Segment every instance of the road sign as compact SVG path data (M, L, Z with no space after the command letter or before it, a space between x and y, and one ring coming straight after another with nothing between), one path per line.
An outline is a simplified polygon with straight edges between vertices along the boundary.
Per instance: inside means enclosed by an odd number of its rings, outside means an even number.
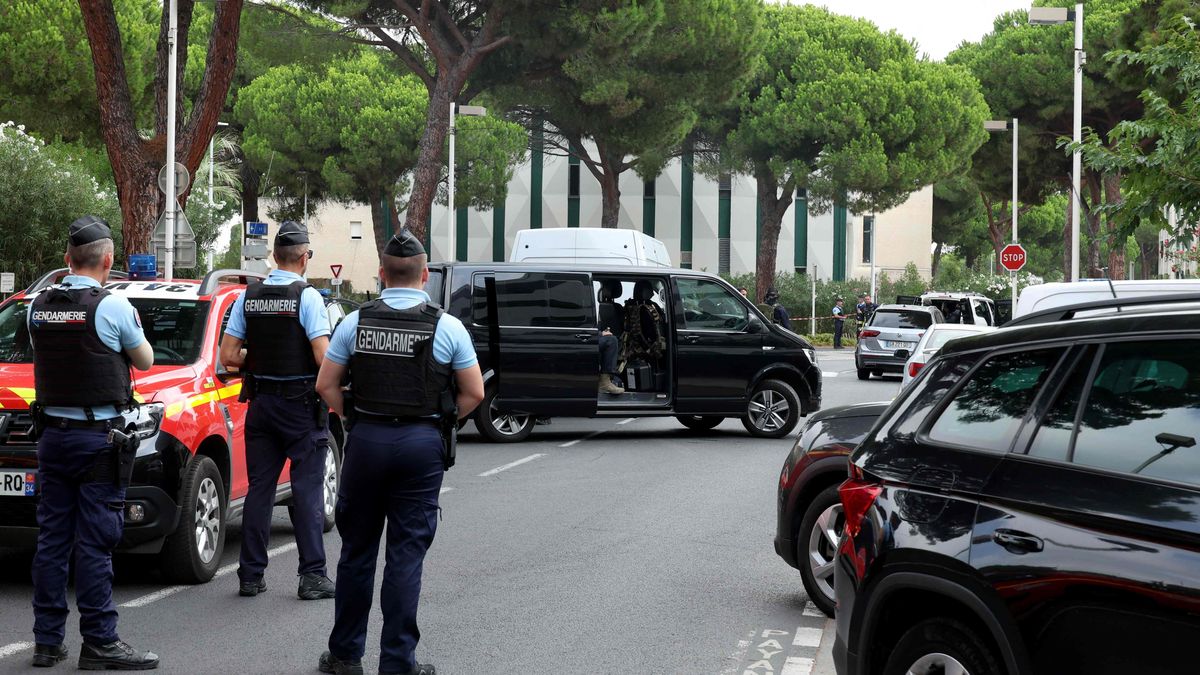
M186 190L189 184L190 178L186 168L181 162L175 162L175 187L176 197L181 196ZM166 193L167 171L166 164L160 170L158 177L158 185L161 192Z
M266 237L268 233L268 227L265 222L251 221L245 221L245 237Z
M1026 250L1019 244L1014 243L1007 246L1001 251L1000 260L1002 266L1007 270L1011 272L1018 272L1024 267L1027 261Z
M13 293L15 288L15 273L0 273L0 293Z
M331 264L330 267L334 279L338 279L343 268L343 265L339 264Z
M176 203L175 207L174 240L174 267L187 268L194 267L197 262L197 251L194 234L189 222L182 208ZM166 235L165 221L166 217L166 209L161 213L151 236L151 247L158 261L165 261Z
M343 281L342 279L334 277L331 281L331 286L335 286L336 287L342 285Z

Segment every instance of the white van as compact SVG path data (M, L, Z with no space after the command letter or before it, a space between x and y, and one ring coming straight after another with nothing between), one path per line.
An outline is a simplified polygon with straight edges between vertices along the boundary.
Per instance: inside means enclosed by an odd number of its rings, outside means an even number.
M600 228L552 228L548 229L528 229L517 232L509 262L533 262L575 264L607 264L661 267L673 267L665 243L635 230Z
M1017 318L1031 313L1063 306L1113 299L1115 293L1117 298L1131 298L1178 294L1200 294L1200 280L1167 279L1163 280L1123 280L1110 282L1106 280L1089 280L1072 283L1066 282L1046 283L1025 288L1021 293L1013 317Z

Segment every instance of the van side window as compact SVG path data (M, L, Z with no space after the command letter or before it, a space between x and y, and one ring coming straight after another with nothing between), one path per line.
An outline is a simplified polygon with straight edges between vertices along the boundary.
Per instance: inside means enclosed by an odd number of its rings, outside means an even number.
M595 328L595 306L591 294L591 281L587 275L563 273L496 273L496 285L498 320L501 325L512 326L579 328L584 327Z
M740 331L748 326L748 310L742 301L720 285L709 280L681 278L677 281L684 312L684 324L687 329Z
M471 296L471 314L470 312L471 323L481 326L489 325L490 321L490 317L486 286L488 275L478 274L473 277Z

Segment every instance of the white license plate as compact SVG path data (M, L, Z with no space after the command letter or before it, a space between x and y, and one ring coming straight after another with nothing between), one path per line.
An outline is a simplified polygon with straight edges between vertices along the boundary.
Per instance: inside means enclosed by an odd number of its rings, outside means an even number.
M883 341L884 348L889 349L911 349L915 343L903 341Z
M32 471L6 470L0 470L0 496L34 496L36 492L36 472Z

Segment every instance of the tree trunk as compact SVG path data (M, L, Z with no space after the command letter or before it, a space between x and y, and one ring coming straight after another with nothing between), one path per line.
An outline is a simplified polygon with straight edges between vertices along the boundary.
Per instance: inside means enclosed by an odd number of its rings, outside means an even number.
M412 189L407 208L405 226L417 237L423 240L433 201L441 180L442 154L449 131L449 106L460 86L454 86L459 80L448 73L439 76L432 91L426 117L426 126L418 145L418 157L413 173ZM448 259L452 259L455 252L449 252Z
M1088 277L1095 278L1100 277L1102 264L1101 257L1101 227L1100 216L1098 208L1101 203L1102 189L1099 178L1092 172L1087 172L1086 184L1090 199L1088 206L1082 213L1083 221L1087 228L1089 238L1087 252Z
M122 214L122 223L123 249L127 261L130 254L151 253L150 240L152 231L164 204L163 196L157 186L157 174L161 164L150 161L125 158L122 163L123 170L117 182L117 191Z
M1126 278L1126 246L1127 236L1120 232L1119 224L1110 210L1106 217L1109 245L1109 277L1114 280L1122 280ZM1103 178L1104 198L1107 206L1115 206L1121 203L1122 199L1121 190L1121 174L1106 174Z
M1141 279L1151 279L1156 276L1155 272L1157 267L1157 257L1159 246L1157 242L1147 245L1139 243L1139 248L1140 252L1139 259L1141 274Z
M1000 263L1002 248L1006 245L1005 241L1006 225L1011 225L1011 217L1003 219L997 218L995 204L986 193L981 192L980 196L985 209L988 225L988 233L994 254L995 267L992 271L998 273L1006 273ZM1000 206L1000 213L1007 213L1009 206L1008 202L1002 202Z
M755 170L757 197L762 215L762 225L756 260L755 288L756 292L755 301L761 301L769 288L773 286L776 273L778 243L783 217L790 203L790 196L795 192L795 180L788 177L782 188L782 193L785 197L780 196L781 192L777 177L766 166L760 166Z
M600 184L602 195L602 211L601 228L615 228L619 227L620 199L621 195L619 183L624 157L613 157L612 153L601 147L598 152L599 158L600 170L596 176Z
M242 221L254 222L259 220L259 192L261 184L261 175L249 163L243 155L239 169L241 186L242 210Z

